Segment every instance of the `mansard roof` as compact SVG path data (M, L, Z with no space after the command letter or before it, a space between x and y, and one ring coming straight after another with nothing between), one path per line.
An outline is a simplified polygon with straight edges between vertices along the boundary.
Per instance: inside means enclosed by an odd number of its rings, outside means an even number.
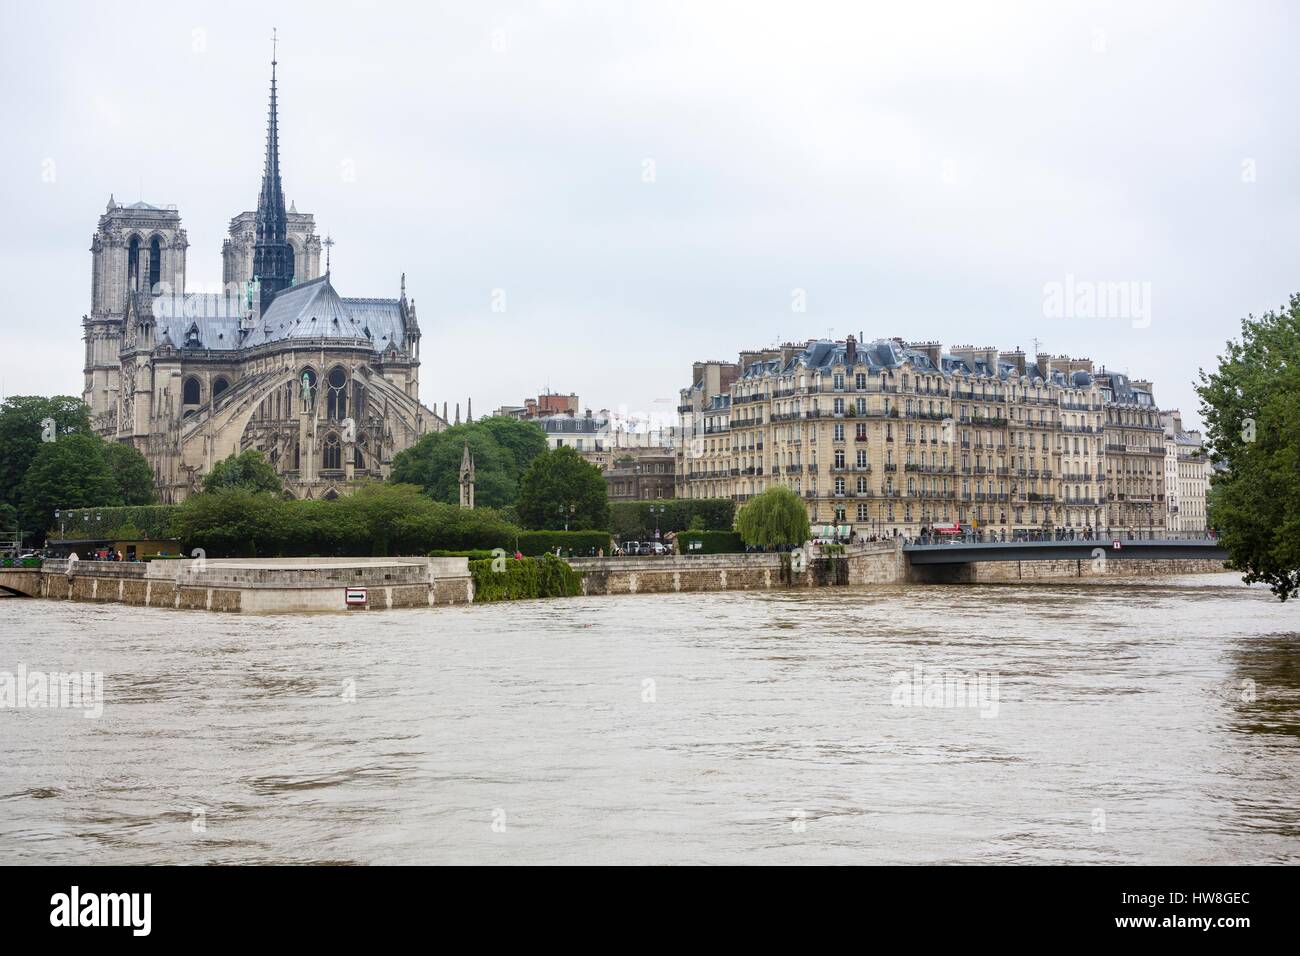
M955 355L940 351L937 366L928 352L905 344L900 339L882 338L873 341L853 342L854 360L849 360L847 341L811 340L795 351L783 365L779 356L758 359L747 364L742 371L740 381L761 379L772 374L788 375L800 368L824 374L834 371L849 372L854 368L865 367L868 372L889 371L907 364L916 372L991 378L1003 381L1018 373L1016 364L1001 359L991 362L983 355ZM1071 372L1053 367L1045 381L1031 363L1024 371L1028 381L1040 384L1044 382L1067 388L1090 388L1095 376L1081 369Z

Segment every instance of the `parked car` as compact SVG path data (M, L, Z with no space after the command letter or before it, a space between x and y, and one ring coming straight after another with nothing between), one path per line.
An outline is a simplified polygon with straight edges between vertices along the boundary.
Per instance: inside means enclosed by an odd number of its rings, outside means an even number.
M637 556L640 552L640 543L636 541L621 542L619 553L626 556Z
M656 541L647 543L649 548L649 553L654 555L661 556L670 553L670 550L661 542Z

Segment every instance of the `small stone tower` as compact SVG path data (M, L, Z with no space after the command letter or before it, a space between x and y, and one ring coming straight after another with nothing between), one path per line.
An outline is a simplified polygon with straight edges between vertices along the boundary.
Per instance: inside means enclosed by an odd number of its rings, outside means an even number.
M460 469L460 507L472 509L475 507L474 498L474 464L472 455L466 442L463 447L463 454Z

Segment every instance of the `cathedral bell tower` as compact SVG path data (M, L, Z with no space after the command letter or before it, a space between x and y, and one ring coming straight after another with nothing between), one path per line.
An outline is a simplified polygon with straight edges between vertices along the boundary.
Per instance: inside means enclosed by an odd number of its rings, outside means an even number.
M291 286L294 280L294 251L288 240L288 218L279 168L276 71L277 63L273 46L272 73L264 170L255 218L253 279L257 286L257 304L260 312L265 312L276 294Z

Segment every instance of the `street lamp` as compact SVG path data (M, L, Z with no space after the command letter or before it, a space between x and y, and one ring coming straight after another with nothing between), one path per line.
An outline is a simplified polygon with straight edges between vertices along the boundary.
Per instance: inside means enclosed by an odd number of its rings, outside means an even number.
M649 509L651 514L655 516L655 539L659 540L661 535L660 533L659 516L663 515L666 510L665 506L661 505L657 508L652 504Z
M564 529L567 533L569 529L569 521L576 511L576 505L569 503L567 513L564 504L558 505L558 512L564 519Z

